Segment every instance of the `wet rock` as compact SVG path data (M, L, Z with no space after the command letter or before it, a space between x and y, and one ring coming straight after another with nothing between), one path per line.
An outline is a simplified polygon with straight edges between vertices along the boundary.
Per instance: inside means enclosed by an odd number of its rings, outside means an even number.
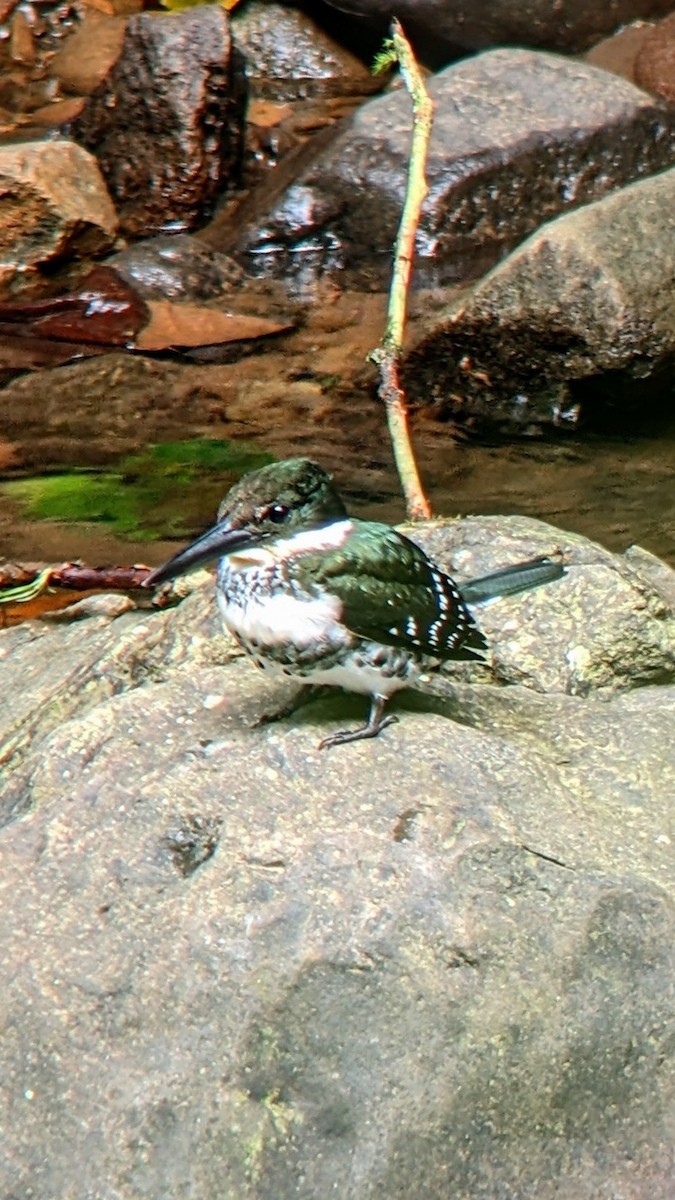
M204 243L188 234L152 238L136 243L107 260L144 298L204 300L217 297L230 290L242 279L243 272L233 259L209 249Z
M129 19L121 55L105 80L93 93L72 129L73 136L96 155L118 208L123 231L137 236L168 230L191 229L207 219L216 199L232 178L239 160L241 133L241 79L232 55L228 16L219 5L207 5L172 14L141 14Z
M13 447L17 459L25 468L76 463L80 466L102 465L149 442L182 437L185 426L181 413L186 394L190 396L191 407L195 413L201 400L207 413L211 397L189 382L183 384L184 368L174 363L156 361L119 352L53 369L38 371L11 381L3 390L0 429L2 438Z
M498 49L451 67L434 77L428 86L436 107L427 171L429 187L418 234L418 253L444 280L476 277L543 221L564 210L596 198L625 182L675 162L675 112L624 81L590 66L541 53ZM272 177L264 194L252 196L227 223L214 223L205 234L212 244L230 249L238 221L244 225L237 246L252 264L287 263L289 251L306 256L313 250L334 261L366 271L372 263L388 274L392 247L400 218L410 145L409 99L402 90L367 102L337 133L315 146L313 162L296 166L294 178Z
M109 16L88 8L82 23L65 42L50 64L50 72L58 81L64 92L77 96L90 95L107 75L119 57L124 43L127 22L127 18L122 16Z
M671 170L631 185L601 200L547 224L460 300L435 318L407 355L403 379L412 399L437 403L442 410L477 424L513 423L530 430L547 425L576 424L582 416L590 417L604 390L606 403L638 406L650 376L656 387L668 385L668 365L675 353L675 254L675 171ZM584 381L584 391L570 387L570 381Z
M78 259L102 254L113 247L117 231L117 218L95 159L82 148L70 142L25 142L0 147L0 188L3 200L0 210L0 287L16 292L32 282L38 272L66 257Z
M582 51L604 35L611 33L630 21L663 15L672 9L672 0L614 0L610 5L604 0L566 0L562 6L559 0L525 0L517 5L500 0L443 0L375 0L327 0L331 6L384 28L394 14L398 17L420 53L433 63L445 62L463 52L506 44L572 52Z
M646 38L636 58L634 68L635 80L640 86L653 93L664 97L671 102L675 102L675 12L655 26Z
M363 1200L419 1196L464 1200L535 1195L541 1200L596 1200L601 1193L639 1200L671 1200L675 1114L672 1087L675 958L670 820L675 779L675 687L649 687L604 700L459 683L436 711L411 711L376 741L318 753L316 737L361 712L362 700L312 702L292 721L256 730L253 720L289 692L240 659L219 666L208 626L215 609L209 587L166 614L99 618L45 631L36 624L0 633L17 712L0 708L4 744L16 747L1 790L0 957L2 968L0 1065L7 1101L22 1117L8 1124L0 1180L5 1195L89 1197L138 1194L222 1200L224 1177L237 1200L314 1200L334 1192ZM588 604L605 605L615 581L596 579Z
M244 58L246 75L252 96L277 101L286 101L368 94L381 90L383 80L372 73L365 64L330 38L307 14L280 4L253 0L239 12L235 11L232 24L233 37Z

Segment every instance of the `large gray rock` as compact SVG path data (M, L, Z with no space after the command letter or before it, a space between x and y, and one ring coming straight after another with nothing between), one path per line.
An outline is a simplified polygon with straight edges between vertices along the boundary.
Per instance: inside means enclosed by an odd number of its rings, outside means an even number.
M412 399L436 402L450 414L495 423L510 417L520 423L573 423L580 417L569 382L619 372L638 381L628 388L629 404L638 387L644 395L647 379L675 357L675 169L633 184L544 226L466 294L432 319L407 354L403 379Z
M426 173L429 187L418 230L417 251L445 279L466 279L482 273L545 219L599 197L615 187L675 163L675 110L621 79L591 66L547 54L513 49L492 51L447 68L428 82L435 109ZM233 237L239 251L256 260L266 252L323 250L353 268L388 270L403 203L410 146L411 113L409 96L401 89L367 102L327 144L323 134L311 161L297 170L290 184L287 171L271 179L237 210L235 232L231 213L204 232L214 246L231 249Z
M0 1062L7 1116L0 1182L2 1194L82 1200L191 1195L196 1200L314 1200L332 1193L367 1200L424 1195L434 1200L538 1196L538 1200L671 1200L675 1153L672 797L675 790L675 686L649 687L600 699L470 683L442 684L376 741L319 753L315 743L328 724L354 718L363 700L312 702L292 721L255 729L260 711L288 696L288 682L274 683L217 639L211 585L207 583L171 612L135 615L118 605L76 625L35 625L0 633L4 700L0 721L13 746L1 795ZM426 532L459 566L496 568L517 542L531 553L542 549L536 530L502 520L501 534L489 523ZM561 592L603 552L574 542L569 576L535 596ZM590 574L585 619L603 602L611 624L613 581ZM500 602L505 629L525 599ZM666 590L673 574L645 565ZM567 543L568 535L541 527L539 534ZM529 610L527 639L542 615Z

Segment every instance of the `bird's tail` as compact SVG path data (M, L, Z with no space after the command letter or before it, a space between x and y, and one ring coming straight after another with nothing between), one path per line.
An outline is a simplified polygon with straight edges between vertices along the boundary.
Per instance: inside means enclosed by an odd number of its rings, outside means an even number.
M516 564L485 576L470 580L460 585L461 594L466 603L472 605L482 604L497 598L512 595L553 582L565 575L565 567L560 560L544 557L540 557Z

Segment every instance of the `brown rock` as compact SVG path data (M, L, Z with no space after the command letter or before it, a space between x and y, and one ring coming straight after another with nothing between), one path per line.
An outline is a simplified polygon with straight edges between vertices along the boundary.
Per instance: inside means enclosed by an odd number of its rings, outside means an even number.
M624 77L632 82L636 82L634 71L636 58L653 28L652 24L645 22L635 22L593 46L584 57L585 61L595 66Z
M634 69L635 81L642 87L675 103L675 13L657 24L646 39L636 59Z
M106 252L113 246L117 229L117 219L95 159L79 146L65 140L58 142L32 142L0 147L0 255L0 286L11 285L15 291L34 274L36 269L65 256L78 258Z
M279 101L370 94L382 89L386 76L374 75L365 64L326 34L307 14L279 3L270 3L265 0L253 0L234 13L232 28L234 38L245 59L247 80L252 94L256 97Z
M426 0L328 0L330 6L366 19L384 29L393 14L397 16L423 56L436 63L445 62L463 52L502 45L536 47L568 52L582 52L600 38L637 19L659 17L672 9L672 0L518 0Z
M434 401L446 415L501 427L507 417L532 431L540 424L573 425L579 417L581 383L605 376L604 386L616 410L633 402L637 377L643 397L650 373L658 387L659 373L675 358L675 295L673 291L675 228L675 168L620 189L601 200L544 225L502 263L442 312L427 319L426 328L406 357L403 375L411 400ZM590 387L583 400L590 409L600 401Z

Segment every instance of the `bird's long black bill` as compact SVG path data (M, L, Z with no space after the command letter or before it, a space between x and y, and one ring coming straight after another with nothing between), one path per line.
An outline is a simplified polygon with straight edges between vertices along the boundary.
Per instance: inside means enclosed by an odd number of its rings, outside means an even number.
M460 588L463 599L470 604L485 603L496 598L512 595L553 582L561 578L565 573L565 567L560 560L543 557L522 562L482 577L463 583Z
M198 567L218 559L251 543L250 533L245 530L231 529L225 522L213 526L193 542L175 555L164 564L152 571L144 582L145 587L158 585L173 579L180 575L194 570Z

